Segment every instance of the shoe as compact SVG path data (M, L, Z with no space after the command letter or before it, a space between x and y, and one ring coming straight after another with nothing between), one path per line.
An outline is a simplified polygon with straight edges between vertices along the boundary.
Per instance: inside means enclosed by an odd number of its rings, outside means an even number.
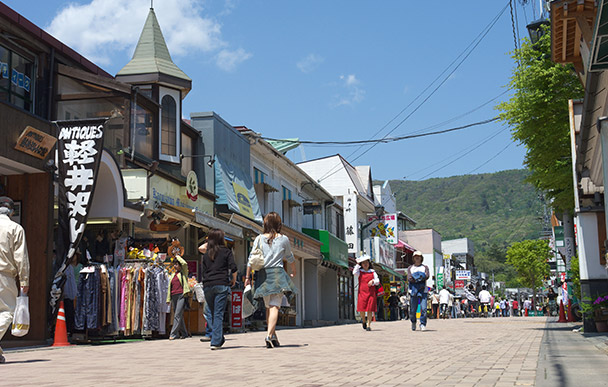
M417 330L416 329L416 322L412 322L411 325L412 332L413 331Z
M210 349L213 350L217 350L221 349L221 346L212 346L214 345L210 346Z
M421 325L421 331L426 331L426 326L425 325Z
M177 338L175 337L169 337L169 340L174 340Z
M367 331L371 331L371 327L367 327L366 330Z
M269 349L274 348L274 345L271 339L272 338L266 337L265 340L266 348Z
M271 340L273 347L280 347L280 342L279 342L277 337L276 334L272 334L274 335L271 338Z
M6 363L6 360L4 356L2 355L0 355L0 364L2 364Z
M367 328L367 324L364 322L362 322L363 329L366 330Z
M202 336L204 337L200 338L200 341L203 342L209 342L211 341L211 337L207 336Z

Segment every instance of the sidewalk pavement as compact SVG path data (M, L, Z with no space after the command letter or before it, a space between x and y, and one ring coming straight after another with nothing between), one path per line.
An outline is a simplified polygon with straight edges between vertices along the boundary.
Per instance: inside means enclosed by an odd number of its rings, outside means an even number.
M519 386L543 382L547 385L583 386L602 385L601 375L605 375L608 356L593 345L592 341L570 330L547 323L544 317L485 318L429 321L426 332L411 331L409 321L379 322L373 324L371 333L364 331L360 324L301 329L287 329L277 332L283 347L265 350L263 331L228 335L224 349L210 352L208 343L200 343L197 337L176 341L158 340L108 345L85 345L60 348L19 351L6 350L7 363L0 366L0 386L90 386L111 385L148 386L152 385L221 386L240 384L248 387L263 386ZM572 358L581 360L571 364L583 366L584 361L578 350L598 364L603 361L604 367L594 366L584 368L586 375L582 378L568 372ZM561 351L561 341L569 337L575 341L568 353ZM553 379L553 369L567 372Z
M536 382L536 386L608 386L608 334L603 333L580 333L579 330L582 324L558 323L556 318L551 318L546 324L544 337L542 341Z

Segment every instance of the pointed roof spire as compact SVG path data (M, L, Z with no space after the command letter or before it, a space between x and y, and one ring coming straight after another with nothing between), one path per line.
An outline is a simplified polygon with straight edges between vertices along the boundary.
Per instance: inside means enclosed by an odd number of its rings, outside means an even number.
M191 80L172 60L153 8L153 2L151 1L151 7L132 59L117 73L117 77L123 78L126 81L136 75L153 74L157 74L157 81L160 81L164 74L170 79L174 79L174 83L165 79L164 83L168 83L177 86L185 91L184 96L191 88Z

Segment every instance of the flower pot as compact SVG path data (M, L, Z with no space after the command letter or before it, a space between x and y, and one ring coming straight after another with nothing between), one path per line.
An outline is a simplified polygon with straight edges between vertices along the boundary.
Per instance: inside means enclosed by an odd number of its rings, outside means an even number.
M595 321L597 332L608 332L608 321Z

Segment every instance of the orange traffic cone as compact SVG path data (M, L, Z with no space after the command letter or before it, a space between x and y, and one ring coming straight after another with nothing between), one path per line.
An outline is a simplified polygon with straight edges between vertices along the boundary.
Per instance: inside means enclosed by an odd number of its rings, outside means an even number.
M559 317L558 322L563 323L567 322L564 309L563 301L560 301L559 313Z
M571 302L568 302L567 313L567 321L569 322L573 322L575 321L574 318L571 307Z
M64 302L60 301L59 309L55 329L54 342L53 347L69 346L71 345L68 341L67 334L66 319L65 315Z

